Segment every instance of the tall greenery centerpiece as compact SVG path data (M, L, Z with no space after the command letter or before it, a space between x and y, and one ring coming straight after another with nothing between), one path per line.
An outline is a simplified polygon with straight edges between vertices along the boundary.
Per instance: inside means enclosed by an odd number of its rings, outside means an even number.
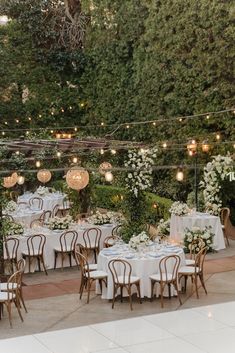
M138 151L128 151L128 159L124 164L127 171L125 181L125 185L128 192L125 199L124 213L127 219L127 223L123 230L122 235L124 241L128 243L133 234L141 233L146 227L146 202L145 191L151 186L152 176L152 168L154 164L154 158L156 158L155 149L142 149Z

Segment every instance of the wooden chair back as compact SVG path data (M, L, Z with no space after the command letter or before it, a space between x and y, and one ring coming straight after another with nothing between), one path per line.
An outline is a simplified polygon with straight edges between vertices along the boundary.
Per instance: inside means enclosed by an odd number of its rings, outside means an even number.
M45 235L41 234L38 234L28 237L27 242L27 247L29 256L36 256L39 254L43 254L46 241L46 239Z
M207 248L206 246L200 250L196 255L195 260L195 272L197 267L198 269L199 267L200 272L203 272L204 264L205 257L207 253Z
M81 273L84 278L90 279L89 266L88 262L86 257L76 249L75 250L75 256L76 262L80 265Z
M111 235L113 236L109 236L104 239L103 246L104 248L108 248L113 246L118 239L118 237Z
M115 226L112 230L112 236L116 237L120 237L121 233L122 226L120 225Z
M164 257L160 260L159 265L160 276L160 280L166 282L170 283L171 281L175 281L178 275L178 273L180 262L180 257L177 255L170 255L165 257ZM168 275L170 274L171 276Z
M74 250L77 242L78 235L76 231L69 230L64 232L63 232L60 237L59 242L60 240L60 247L62 252L66 252L69 251Z
M7 300L8 302L12 300L12 284L15 284L16 289L15 292L18 297L19 293L19 290L21 286L21 279L22 277L20 271L17 271L11 275L7 282L7 286L6 290L7 294Z
M130 263L128 261L120 259L112 259L114 260L110 260L108 264L108 267L111 273L112 277L114 283L119 285L126 284L130 284L130 280L132 271L132 267Z
M39 197L32 197L31 199L30 197L29 203L30 207L37 207L37 208L42 210L43 208L43 199Z
M224 228L226 228L229 220L230 213L230 209L226 207L224 208L222 208L220 212L220 216L222 225L224 225Z
M8 260L15 259L17 259L17 255L19 246L19 239L14 237L9 237L4 239L4 247L6 255Z
M59 211L60 207L60 205L56 204L53 208L52 213L52 217L56 217Z
M93 227L88 229L83 233L83 237L84 243L86 248L95 248L99 249L100 245L101 234L101 230L98 228Z

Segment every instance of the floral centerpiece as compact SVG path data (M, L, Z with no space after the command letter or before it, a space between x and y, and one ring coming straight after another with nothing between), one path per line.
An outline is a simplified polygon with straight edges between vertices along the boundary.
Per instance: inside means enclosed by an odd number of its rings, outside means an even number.
M63 230L68 229L72 221L72 217L68 215L68 216L60 218L61 217L55 217L50 219L48 223L48 225L49 229L54 230Z
M41 196L43 196L49 194L49 189L47 187L43 186L39 186L36 191L37 194Z
M150 239L148 235L145 231L142 231L142 232L136 235L134 234L129 241L129 246L134 249L139 249L137 248L141 245L148 245L150 241Z
M17 203L14 201L12 200L8 202L4 210L6 214L9 213L16 211L18 207Z
M219 215L220 211L222 207L222 200L221 187L223 182L228 176L228 175L232 170L233 162L232 158L228 155L229 156L223 156L219 155L213 157L212 161L208 163L204 169L204 174L203 181L201 181L200 185L203 189L203 194L205 202L206 212L215 215Z
M191 230L187 228L184 237L184 244L185 252L189 252L191 251L197 253L203 248L206 246L207 247L207 251L209 252L213 250L213 239L214 235L211 230L211 226L209 226L202 229L201 229L197 227L193 227Z
M95 225L99 225L108 224L112 223L113 212L102 213L98 211L92 215L88 218L88 222Z
M171 206L169 210L170 213L174 215L181 216L186 215L190 213L190 210L186 203L183 203L179 201L175 201L177 202L174 202Z
M163 239L169 236L170 234L170 219L166 220L166 221L163 219L162 218L159 222L158 227L157 225L158 237L161 237L159 238Z
M4 236L11 236L22 235L24 233L24 229L22 225L11 220L7 218L3 218L3 232Z

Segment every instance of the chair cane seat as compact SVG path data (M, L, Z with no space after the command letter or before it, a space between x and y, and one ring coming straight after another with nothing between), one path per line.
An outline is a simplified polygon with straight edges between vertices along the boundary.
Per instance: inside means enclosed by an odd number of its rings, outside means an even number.
M8 294L8 292L4 292L0 291L0 302L4 302L8 300L8 298L11 300L15 299L16 296L15 295L13 292L9 292Z
M188 274L186 275L192 274L192 275L196 273L194 272L198 273L200 272L200 268L198 267L194 268L196 267L188 266L182 266L179 270L179 272L177 273L182 274Z
M38 249L34 249L34 253L33 251L28 252L30 251L26 250L22 251L22 255L25 256L29 256L33 257L34 256L38 256L42 255L42 251L41 253Z
M87 272L86 277L90 277L92 279L102 279L107 277L108 276L106 272L102 271L92 271L88 274Z
M61 247L54 247L54 251L56 252L60 252L60 253L64 252L65 253L72 252L75 250L72 248L68 249L70 248L64 249L62 251Z
M7 286L7 282L3 282L3 284L1 281L0 286L0 291L4 292L8 290L8 289L12 291L17 289L17 287L18 287L16 283L9 283L8 287Z
M132 284L140 281L140 278L136 276L130 276L130 280L129 281L129 276L118 276L118 282L116 283L123 284L128 284L128 283Z
M156 273L158 274L154 274L149 277L150 279L155 281L158 282L165 281L163 282L172 281L174 279L172 274L171 273L167 273L167 277L165 273L162 273L162 278L160 274L161 273Z
M193 259L186 259L185 262L186 262L186 266L194 266L195 264L195 260Z
M84 266L86 270L91 271L96 271L97 269L97 264L88 264L88 266L86 265Z

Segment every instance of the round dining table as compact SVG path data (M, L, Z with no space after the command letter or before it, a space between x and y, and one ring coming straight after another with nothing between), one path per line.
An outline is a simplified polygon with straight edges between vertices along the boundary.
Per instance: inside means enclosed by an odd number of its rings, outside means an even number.
M104 271L108 273L107 287L103 286L102 291L102 299L113 299L113 282L111 273L109 269L108 264L111 259L120 259L128 261L131 265L132 269L132 275L140 278L140 290L142 298L146 297L151 298L151 286L150 275L159 273L159 263L162 258L169 255L178 255L180 258L180 266L185 266L185 255L183 249L174 245L165 245L155 244L148 246L141 252L131 250L128 245L115 245L107 249L103 249L99 254L98 259L98 270ZM97 282L96 291L98 294L101 292ZM171 271L174 263L172 263L167 270ZM158 297L159 291L156 285L156 294ZM172 295L176 294L172 287ZM165 296L169 296L166 290ZM128 293L123 293L125 297Z

